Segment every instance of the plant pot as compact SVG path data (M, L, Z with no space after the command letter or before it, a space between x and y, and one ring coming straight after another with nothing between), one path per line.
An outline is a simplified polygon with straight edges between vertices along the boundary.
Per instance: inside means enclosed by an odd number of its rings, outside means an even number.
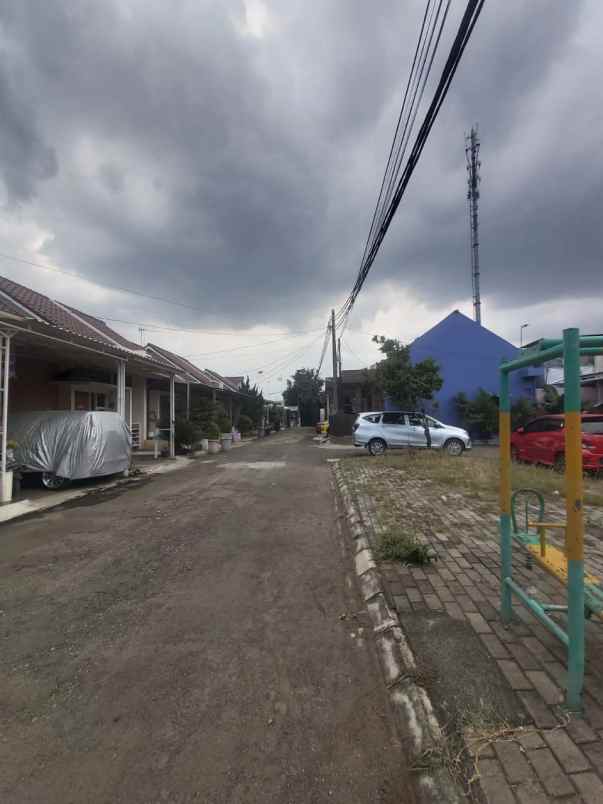
M207 438L203 438L200 440L200 444L201 450L207 452L208 450L208 443L209 443Z
M208 442L208 454L215 454L221 451L221 444L219 440L209 439Z
M7 503L11 502L12 498L13 486L13 470L7 470L2 477L0 503Z
M223 450L230 450L232 446L232 433L223 433L221 436L221 442Z

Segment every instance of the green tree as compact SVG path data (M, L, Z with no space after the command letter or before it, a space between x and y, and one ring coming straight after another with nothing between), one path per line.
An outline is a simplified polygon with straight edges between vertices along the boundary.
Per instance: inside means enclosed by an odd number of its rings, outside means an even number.
M547 413L555 414L563 412L563 397L560 395L555 387L551 385L546 385L544 389L544 393L543 406Z
M467 395L461 392L454 399L459 417L468 431L479 434L483 438L487 439L498 432L498 398L482 388L480 388L472 400L468 399Z
M513 403L511 407L511 423L513 429L524 425L537 415L538 411L536 406L528 399L524 398L520 398Z
M300 368L296 371L292 378L287 380L287 386L283 393L283 398L286 405L299 407L301 425L312 425L318 420L320 407L320 395L323 385L323 380L319 377L317 369Z
M416 364L412 363L409 346L404 346L399 340L375 335L372 340L379 345L379 349L385 357L376 366L376 381L381 390L391 399L403 409L415 409L421 400L429 401L433 399L434 393L441 389L443 382L440 373L438 364L432 359L428 358Z
M263 413L264 401L263 395L256 385L251 385L248 375L239 389L243 396L241 402L241 415L249 418L256 427L260 425Z

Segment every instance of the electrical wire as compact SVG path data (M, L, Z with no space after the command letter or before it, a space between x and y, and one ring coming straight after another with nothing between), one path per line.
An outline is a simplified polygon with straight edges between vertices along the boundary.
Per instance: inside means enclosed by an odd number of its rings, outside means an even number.
M369 234L369 245L365 250L357 277L350 293L336 315L336 329L343 331L347 323L347 319L356 299L362 288L393 218L398 208L450 86L470 37L486 0L469 0L434 94L404 168L399 177L386 209L379 212L379 202L373 217L379 224L378 228L372 222ZM423 85L423 89L439 44L448 8L447 4L444 14L440 19L438 32L429 59L429 65ZM433 30L427 48L423 48L420 52L427 55L433 36ZM428 17L429 20L438 20L437 12L440 8L441 2L436 13ZM387 172L386 168L382 189L386 180ZM394 141L399 130L398 125ZM430 29L429 21L426 28Z
M207 313L207 311L202 309L182 302L148 294L132 289L100 282L98 280L90 279L77 273L39 263L22 258L0 252L0 258L25 264L51 272L57 273L72 277L104 289L120 292L184 308L197 312ZM234 336L241 335L241 332L233 331L187 329L161 326L144 322L132 321L115 318L103 317L103 320L137 326L149 331L170 331L196 334L219 335L230 335ZM303 331L285 331L281 333L272 333L273 335L308 334L319 331L319 329ZM93 318L98 317L90 315Z

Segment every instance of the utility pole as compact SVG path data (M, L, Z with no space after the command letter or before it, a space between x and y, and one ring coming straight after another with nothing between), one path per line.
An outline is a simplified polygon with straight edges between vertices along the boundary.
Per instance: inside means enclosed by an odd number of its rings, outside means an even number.
M471 260L474 318L477 323L481 324L480 266L479 259L479 224L478 215L480 172L481 162L479 158L480 141L478 135L478 127L476 123L471 129L470 134L465 137L466 143L465 151L467 160L468 182L468 194L469 219L471 242Z
M338 368L336 333L335 320L335 310L332 308L331 315L331 325L332 347L333 375L333 407L332 414L336 414L338 411Z
M343 407L342 373L342 361L341 342L341 338L338 338L337 344L338 356L338 377L337 381L338 393L338 399Z

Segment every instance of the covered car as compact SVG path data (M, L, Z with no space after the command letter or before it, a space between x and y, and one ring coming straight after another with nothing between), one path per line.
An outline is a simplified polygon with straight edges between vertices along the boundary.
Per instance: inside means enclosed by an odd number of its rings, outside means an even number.
M128 429L122 417L115 412L63 411L44 411L10 415L8 424L9 439L16 443L13 452L14 463L23 471L42 473L43 484L48 488L60 488L66 481L114 474L127 470L130 464L130 438Z

